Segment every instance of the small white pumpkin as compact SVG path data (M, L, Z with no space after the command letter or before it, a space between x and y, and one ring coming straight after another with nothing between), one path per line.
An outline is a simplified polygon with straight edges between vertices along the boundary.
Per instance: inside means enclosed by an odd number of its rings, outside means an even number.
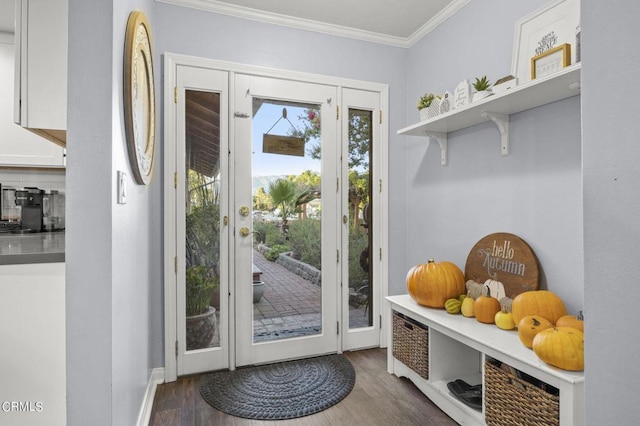
M484 285L488 287L490 296L495 298L499 300L507 296L503 285L500 281L489 279L487 279L484 284Z
M489 293L488 288L484 285L473 280L468 280L465 285L467 291L467 295L473 298L474 300L481 296L487 296Z

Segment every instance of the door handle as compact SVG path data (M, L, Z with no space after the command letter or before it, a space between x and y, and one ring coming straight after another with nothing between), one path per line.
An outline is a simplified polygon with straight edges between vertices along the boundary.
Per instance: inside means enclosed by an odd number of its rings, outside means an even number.
M240 236L245 237L246 237L253 233L254 232L250 231L248 227L241 227L239 231Z

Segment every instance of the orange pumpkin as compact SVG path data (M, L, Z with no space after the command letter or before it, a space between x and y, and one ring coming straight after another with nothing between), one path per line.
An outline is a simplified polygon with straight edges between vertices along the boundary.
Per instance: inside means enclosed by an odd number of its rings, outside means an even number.
M500 302L496 298L489 296L481 296L475 299L474 306L474 313L477 320L482 323L491 324L495 322L495 314L501 310Z
M558 319L567 314L566 308L563 302L557 295L550 291L544 290L537 290L535 291L527 291L519 294L512 300L512 311L515 324L519 324L519 322L524 316L536 315L540 316L555 324Z
M577 316L573 315L566 315L559 318L556 323L556 327L570 327L578 330L584 333L584 321Z
M540 332L535 337L533 341L533 349L537 356L543 361L548 364L565 370L576 371L584 370L584 334L580 331L571 327L553 327Z
M465 287L465 282L463 273L455 264L446 261L436 262L431 258L426 264L420 264L413 267L409 270L406 279L406 283L408 292L417 303L430 307L437 308L443 308L446 300L452 298L457 298L460 294L464 293Z
M524 345L529 348L532 348L534 339L537 334L542 331L553 327L553 324L545 318L535 315L526 316L520 320L517 324L519 338Z

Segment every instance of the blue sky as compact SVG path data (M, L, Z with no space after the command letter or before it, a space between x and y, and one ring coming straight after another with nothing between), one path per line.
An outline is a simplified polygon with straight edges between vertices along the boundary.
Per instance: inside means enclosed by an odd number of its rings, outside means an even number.
M305 151L305 157L300 157L267 153L262 153L262 141L264 132L274 135L289 135L291 127L290 121L298 130L304 130L304 124L297 118L304 113L304 108L286 106L288 120L282 118L283 106L264 103L253 118L252 138L253 152L252 160L253 176L260 176L297 175L307 170L320 172L320 161L311 159Z

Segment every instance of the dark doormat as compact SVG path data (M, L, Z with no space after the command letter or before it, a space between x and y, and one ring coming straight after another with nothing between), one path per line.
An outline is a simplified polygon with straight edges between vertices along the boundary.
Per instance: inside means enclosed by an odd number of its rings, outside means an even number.
M337 403L349 394L355 384L355 372L349 360L343 355L339 354L253 367L241 368L234 371L225 371L208 374L202 377L200 384L200 391L202 398L215 408L228 414L245 418L261 420L276 420L297 418L317 413Z

